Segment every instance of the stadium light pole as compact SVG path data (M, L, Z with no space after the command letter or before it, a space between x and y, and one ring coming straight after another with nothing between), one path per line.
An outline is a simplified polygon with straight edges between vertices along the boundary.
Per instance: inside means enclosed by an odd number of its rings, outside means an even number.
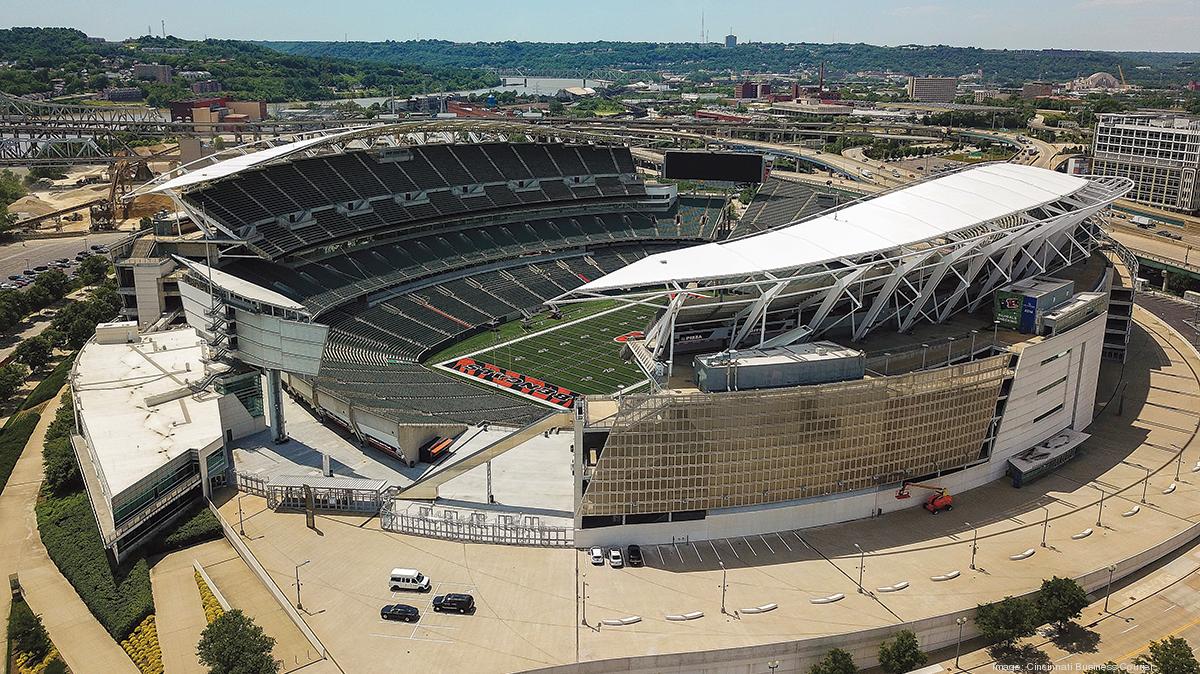
M863 576L865 560L865 551L855 542L854 547L858 549L860 553L860 557L858 587L858 592L861 594L865 594L863 586Z

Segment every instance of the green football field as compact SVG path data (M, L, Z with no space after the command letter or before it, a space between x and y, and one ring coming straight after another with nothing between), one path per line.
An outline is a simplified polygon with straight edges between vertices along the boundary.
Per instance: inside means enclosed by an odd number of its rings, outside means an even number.
M511 325L503 326L499 335L485 333L473 337L469 346L484 350L469 356L477 361L486 362L584 394L613 394L622 386L627 388L646 380L638 366L619 357L623 345L613 339L628 332L644 329L653 315L653 309L640 306L621 307L614 310L609 305L600 307L601 312L579 310L565 314L563 319L555 320L545 319L522 339L519 334L513 338ZM470 353L460 344L437 355L435 362L446 364L455 358ZM518 320L515 325L518 332L522 330ZM498 346L487 348L488 344L497 342ZM575 324L581 315L587 316ZM550 326L538 331L537 327Z

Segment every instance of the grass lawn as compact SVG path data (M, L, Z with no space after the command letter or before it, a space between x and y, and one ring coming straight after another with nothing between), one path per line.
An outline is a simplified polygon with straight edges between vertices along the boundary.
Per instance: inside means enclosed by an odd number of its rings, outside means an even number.
M472 356L475 360L494 364L582 394L614 394L620 386L629 387L644 380L644 375L636 365L622 360L620 354L623 345L614 341L616 337L635 330L643 330L653 314L651 307L629 306L570 325L563 324L614 307L612 301L582 304L573 315L565 312L562 320L547 320L528 332L522 329L519 321L502 326L498 338L491 333L483 333L440 354L431 362L444 363L478 349L487 349ZM520 337L523 333L533 335L528 338L501 344L497 347L487 348L497 342Z

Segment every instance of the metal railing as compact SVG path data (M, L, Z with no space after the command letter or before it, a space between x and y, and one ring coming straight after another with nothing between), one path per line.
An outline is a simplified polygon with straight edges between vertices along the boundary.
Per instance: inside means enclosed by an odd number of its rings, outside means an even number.
M402 511L398 509L404 501L390 500L380 511L380 525L383 530L440 539L469 542L537 547L574 547L574 528L569 526L545 525L540 516L517 513L504 513L409 503Z

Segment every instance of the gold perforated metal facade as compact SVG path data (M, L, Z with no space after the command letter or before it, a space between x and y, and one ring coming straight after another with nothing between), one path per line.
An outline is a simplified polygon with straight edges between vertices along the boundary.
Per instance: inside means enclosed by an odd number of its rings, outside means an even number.
M979 454L995 411L1003 379L1011 375L1008 355L998 355L959 365L892 376L787 389L703 394L632 394L624 397L582 501L582 515L633 515L765 504L864 489L886 476L891 481L962 467L981 458Z

